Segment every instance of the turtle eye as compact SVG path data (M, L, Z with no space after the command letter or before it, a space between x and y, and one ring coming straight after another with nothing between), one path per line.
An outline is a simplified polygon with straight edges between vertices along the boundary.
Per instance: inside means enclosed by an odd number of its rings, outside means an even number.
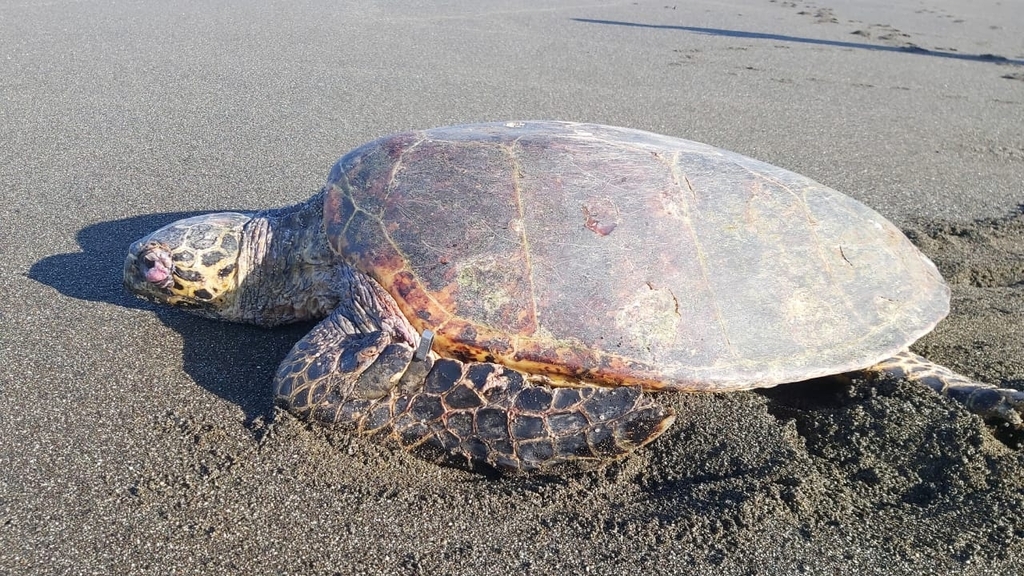
M175 268L173 271L174 275L186 281L196 283L201 283L203 280L203 276L199 271L186 269L179 269Z

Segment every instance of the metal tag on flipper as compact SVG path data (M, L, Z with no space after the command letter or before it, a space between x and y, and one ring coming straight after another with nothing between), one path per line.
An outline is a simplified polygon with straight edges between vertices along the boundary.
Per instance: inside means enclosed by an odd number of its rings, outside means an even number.
M433 366L433 362L429 356L434 334L431 330L424 330L421 336L420 342L413 354L411 360L399 382L399 388L405 392L415 392L421 390L427 375Z
M430 351L434 337L434 333L428 329L423 331L419 344L412 358L414 362L420 362L426 359Z

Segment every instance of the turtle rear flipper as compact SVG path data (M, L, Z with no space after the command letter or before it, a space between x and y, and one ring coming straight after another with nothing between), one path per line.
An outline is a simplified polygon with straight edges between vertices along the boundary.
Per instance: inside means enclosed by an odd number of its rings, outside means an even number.
M970 411L987 420L994 420L1007 423L1019 429L1024 427L1024 391L1013 389L1000 388L988 383L976 381L956 373L949 369L934 363L921 356L908 351L904 351L866 370L865 374L870 378L881 376L890 376L900 379L904 378L927 386L938 393L962 404Z
M499 364L439 359L427 349L418 351L409 340L409 328L402 317L389 313L388 296L374 288L372 280L356 274L349 286L363 285L364 290L353 290L343 304L295 345L276 373L274 386L277 402L299 417L324 423L344 426L366 435L382 436L423 457L450 464L469 465L479 462L504 470L536 470L564 462L604 462L621 457L653 440L670 425L675 415L635 387L603 388L599 387L557 388L529 382L522 373Z

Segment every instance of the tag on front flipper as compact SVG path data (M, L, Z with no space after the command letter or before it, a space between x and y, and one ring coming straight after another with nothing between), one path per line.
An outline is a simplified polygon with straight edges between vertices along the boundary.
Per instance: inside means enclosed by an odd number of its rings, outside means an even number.
M434 333L428 329L422 333L419 345L413 355L413 362L421 362L426 359L430 351L434 337Z
M430 356L430 351L434 337L434 333L429 329L423 331L418 345L412 357L412 359L399 381L399 389L406 391L411 391L419 389L422 385L428 373L433 366L433 362Z

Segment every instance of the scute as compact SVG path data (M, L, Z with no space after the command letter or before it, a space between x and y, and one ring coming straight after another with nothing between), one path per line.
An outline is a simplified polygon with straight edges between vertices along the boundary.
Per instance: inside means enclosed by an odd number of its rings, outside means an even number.
M898 352L932 328L948 311L949 291L935 267L891 223L859 202L798 174L704 144L628 129L558 121L457 126L390 136L362 146L339 160L327 184L325 227L333 248L388 289L416 329L435 331L435 351L461 358L493 361L552 377L670 389L736 389L774 385L867 367Z

